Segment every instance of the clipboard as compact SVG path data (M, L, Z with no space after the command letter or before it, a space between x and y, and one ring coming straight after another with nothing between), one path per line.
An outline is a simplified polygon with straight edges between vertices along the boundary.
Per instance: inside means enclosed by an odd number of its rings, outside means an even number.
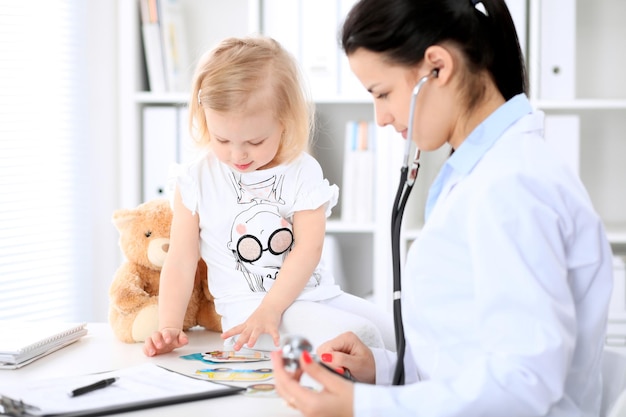
M164 368L152 363L140 365L109 372L65 378L61 378L30 382L21 386L0 387L0 414L15 417L30 416L53 417L67 417L100 416L189 402L232 395L245 391L244 387L233 386L210 381L183 374ZM71 397L67 394L74 388L85 385L100 379L118 377L116 384L76 397Z

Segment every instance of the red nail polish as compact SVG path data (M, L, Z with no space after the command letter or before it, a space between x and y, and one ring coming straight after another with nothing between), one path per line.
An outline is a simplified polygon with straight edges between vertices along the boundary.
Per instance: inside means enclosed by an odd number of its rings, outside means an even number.
M345 372L344 368L340 367L336 368L335 367L335 372L336 372L341 375L343 375Z
M302 354L302 357L305 363L309 364L312 363L312 359L308 351L304 350Z
M326 363L332 362L332 354L330 353L323 353L321 356L321 360L324 362L328 362Z

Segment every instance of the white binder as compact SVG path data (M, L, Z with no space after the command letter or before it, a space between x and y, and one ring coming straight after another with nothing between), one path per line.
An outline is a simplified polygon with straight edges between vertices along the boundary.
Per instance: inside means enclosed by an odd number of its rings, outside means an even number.
M168 106L144 106L143 111L143 202L156 198L164 198L168 173L171 164L177 162L178 120L176 107Z
M302 39L302 66L305 77L308 81L314 99L337 96L338 92L338 60L339 50L337 46L338 16L338 5L336 0L302 0L301 9L302 23L301 27Z
M541 50L540 55L540 73L539 98L546 100L570 100L575 98L576 36L576 0L550 0L541 2L540 27Z

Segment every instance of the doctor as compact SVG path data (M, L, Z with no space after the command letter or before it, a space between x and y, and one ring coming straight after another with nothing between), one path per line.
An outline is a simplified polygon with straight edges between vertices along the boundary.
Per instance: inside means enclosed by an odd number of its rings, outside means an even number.
M287 403L307 416L424 416L429 417L598 416L602 389L600 370L609 298L612 286L612 254L601 223L580 180L547 148L542 136L544 115L532 108L527 97L524 64L513 22L504 0L360 0L350 12L343 27L342 44L354 73L373 97L378 125L391 125L406 138L408 129L410 96L419 79L429 76L416 100L412 141L424 152L447 146L453 151L429 189L424 229L409 251L403 276L402 311L407 350L404 359L405 386L390 386L396 363L395 353L369 349L352 334L345 334L318 347L317 353L330 367L349 370L359 383L350 382L327 371L303 352L300 368L323 386L319 392L301 386L295 377L284 370L280 352L273 354L277 390Z

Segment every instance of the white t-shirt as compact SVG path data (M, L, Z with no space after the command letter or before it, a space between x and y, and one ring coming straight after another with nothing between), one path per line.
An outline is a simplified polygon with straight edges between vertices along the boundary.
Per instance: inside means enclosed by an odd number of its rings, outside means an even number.
M241 173L220 162L213 152L209 151L198 159L186 165L175 165L170 176L169 192L175 187L179 188L183 204L199 216L201 256L207 264L210 290L215 299L217 312L222 315L227 314L226 304L246 300L260 300L272 286L285 258L293 245L292 223L294 212L325 207L327 217L338 200L338 187L330 184L324 179L320 165L313 157L305 153L291 163L248 173ZM331 272L320 262L298 299L316 301L331 298L342 293L335 283Z

